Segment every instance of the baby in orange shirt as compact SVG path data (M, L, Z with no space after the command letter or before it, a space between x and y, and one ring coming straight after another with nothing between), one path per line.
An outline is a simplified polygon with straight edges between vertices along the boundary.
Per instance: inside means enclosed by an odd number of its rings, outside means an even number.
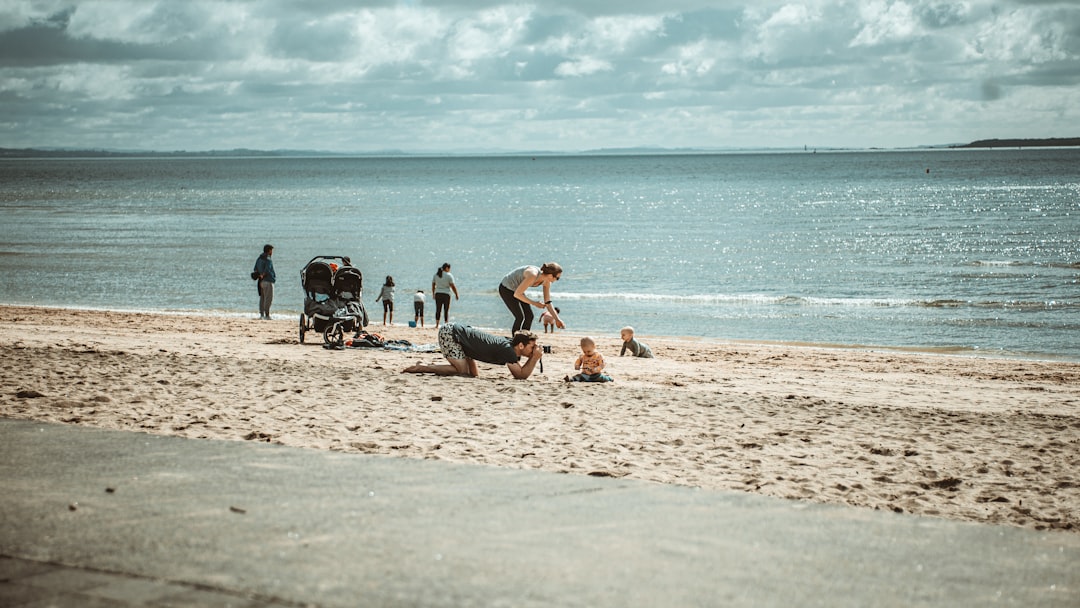
M581 372L572 377L567 375L564 380L568 382L612 382L612 378L603 372L605 364L602 355L596 351L595 341L589 337L583 337L580 342L582 353L575 362L575 369Z

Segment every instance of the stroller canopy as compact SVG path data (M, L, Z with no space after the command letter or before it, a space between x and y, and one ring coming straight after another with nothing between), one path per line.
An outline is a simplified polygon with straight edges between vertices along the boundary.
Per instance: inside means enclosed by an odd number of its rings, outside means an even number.
M338 298L349 301L361 299L362 293L362 274L356 267L346 266L338 269L334 276L333 285L333 295Z
M351 266L349 258L344 256L315 256L301 271L301 284L306 296L311 299L320 299L316 296L322 296L352 300L360 298L362 293L362 275L358 269Z

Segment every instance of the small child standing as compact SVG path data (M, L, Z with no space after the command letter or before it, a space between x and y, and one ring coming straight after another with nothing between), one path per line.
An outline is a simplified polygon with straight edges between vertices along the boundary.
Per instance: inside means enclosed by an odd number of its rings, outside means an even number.
M614 380L603 372L605 364L602 355L596 351L595 342L591 337L583 337L580 342L582 353L575 362L575 369L581 372L572 377L567 375L564 380L568 382L610 382Z
M653 358L653 354L650 348L645 344L635 339L633 327L627 326L622 328L620 333L623 341L623 345L620 354L621 357L629 350L632 356L646 358Z
M556 328L555 319L551 312L545 309L545 310L541 317L544 328L544 333L554 333ZM556 314L561 313L561 309L558 307L554 307Z
M414 318L415 322L414 324L424 328L424 318L425 294L423 290L418 290L414 295L413 301L414 305Z
M384 284L381 289L380 294L376 299L377 302L382 299L384 312L383 321L383 326L387 325L387 319L389 315L389 324L393 326L393 309L394 289L395 285L392 276L388 275Z

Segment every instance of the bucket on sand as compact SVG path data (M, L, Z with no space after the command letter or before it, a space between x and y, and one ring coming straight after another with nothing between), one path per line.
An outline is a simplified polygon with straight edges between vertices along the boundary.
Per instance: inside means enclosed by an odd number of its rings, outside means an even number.
M416 326L416 322L414 321L410 321L409 320L408 325L411 328L415 328Z

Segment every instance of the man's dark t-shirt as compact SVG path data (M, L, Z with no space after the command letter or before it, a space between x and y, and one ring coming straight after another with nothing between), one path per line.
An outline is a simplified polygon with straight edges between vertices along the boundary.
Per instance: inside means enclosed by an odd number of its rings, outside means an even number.
M452 331L455 339L461 346L465 354L469 358L489 364L500 365L518 362L519 358L513 348L509 339L485 333L475 329L470 326L457 324Z

